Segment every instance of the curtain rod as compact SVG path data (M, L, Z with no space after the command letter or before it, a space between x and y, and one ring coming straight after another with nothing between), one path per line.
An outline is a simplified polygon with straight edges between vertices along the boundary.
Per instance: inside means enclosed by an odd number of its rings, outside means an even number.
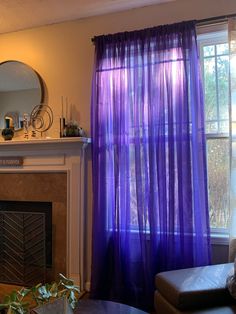
M219 16L211 17L209 18L196 20L196 24L199 26L209 25L214 22L215 23L219 23L225 21L230 18L236 17L236 13L234 13L232 14ZM93 38L95 37L91 38L91 41L94 43L95 38Z
M209 24L210 26L211 22L218 23L225 21L230 18L232 18L236 17L236 13L234 13L232 14L219 16L211 17L209 18L196 20L197 25L202 26L200 25L205 25Z

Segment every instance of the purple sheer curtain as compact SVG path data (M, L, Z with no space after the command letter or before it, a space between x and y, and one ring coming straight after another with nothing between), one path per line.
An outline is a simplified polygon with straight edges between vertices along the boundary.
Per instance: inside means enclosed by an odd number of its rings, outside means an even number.
M92 128L93 194L93 239L91 293L92 297L116 300L145 308L152 307L155 274L160 271L209 264L210 256L206 161L204 126L203 99L194 22L184 22L139 31L120 33L113 35L95 37L95 67L94 71L91 120Z

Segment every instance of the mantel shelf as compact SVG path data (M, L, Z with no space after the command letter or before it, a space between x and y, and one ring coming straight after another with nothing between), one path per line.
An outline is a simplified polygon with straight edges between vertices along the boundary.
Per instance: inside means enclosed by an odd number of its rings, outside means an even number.
M77 143L87 144L91 143L91 138L85 137L66 137L64 138L55 138L35 139L28 139L30 140L24 139L26 140L18 139L20 140L15 139L8 141L0 141L0 146L9 146L22 145L26 145L49 144L56 144Z

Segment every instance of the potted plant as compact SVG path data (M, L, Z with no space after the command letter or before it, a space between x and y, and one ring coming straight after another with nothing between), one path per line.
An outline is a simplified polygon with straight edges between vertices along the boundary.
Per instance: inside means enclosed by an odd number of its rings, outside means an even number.
M76 306L78 301L78 297L80 292L79 287L74 284L74 281L68 278L61 274L58 275L60 279L58 283L57 282L42 284L38 284L30 289L24 288L18 291L14 291L9 295L6 296L2 304L0 304L0 310L4 310L6 314L24 314L29 313L31 307L31 313L52 313L51 306L53 306L60 310L57 311L57 313L72 313ZM26 296L29 301L25 300ZM34 304L32 309L32 303Z
M13 314L17 313L18 314L23 314L28 312L29 302L27 302L24 300L27 295L29 294L30 290L31 289L22 288L21 290L17 291L12 291L10 295L7 295L4 299L3 304L0 304L0 309L2 313ZM6 311L7 309L7 313Z

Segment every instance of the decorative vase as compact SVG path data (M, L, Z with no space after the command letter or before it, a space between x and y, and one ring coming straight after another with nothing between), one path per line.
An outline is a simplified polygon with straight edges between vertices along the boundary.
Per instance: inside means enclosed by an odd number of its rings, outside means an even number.
M6 140L12 140L12 139L14 135L14 130L11 126L10 128L10 119L6 118L5 119L5 123L6 127L2 130L2 135L5 141Z
M2 130L2 135L5 141L6 140L12 140L12 139L14 135L14 130L11 128L6 128Z

